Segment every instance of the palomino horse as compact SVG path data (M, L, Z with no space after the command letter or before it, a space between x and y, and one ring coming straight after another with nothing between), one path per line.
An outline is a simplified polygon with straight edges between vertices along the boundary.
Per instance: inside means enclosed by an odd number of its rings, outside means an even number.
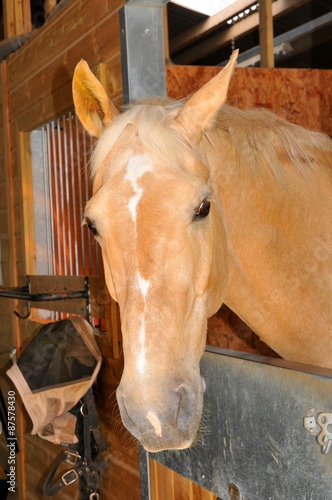
M199 363L205 346L207 318L215 313L224 302L248 324L265 342L286 359L332 368L332 349L330 345L332 270L332 195L331 142L329 138L290 123L265 110L240 111L224 105L236 57L234 53L229 63L219 74L184 102L156 101L138 103L121 114L108 99L104 90L83 60L76 66L73 84L73 94L77 114L88 132L99 138L92 160L93 196L86 205L84 220L102 248L106 282L111 295L120 305L125 365L117 396L123 423L148 451L187 448L195 442L201 418L204 384L200 376Z

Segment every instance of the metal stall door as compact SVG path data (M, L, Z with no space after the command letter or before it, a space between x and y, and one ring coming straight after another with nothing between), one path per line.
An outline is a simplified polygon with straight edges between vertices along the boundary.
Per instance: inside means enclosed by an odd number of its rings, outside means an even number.
M328 453L332 442L332 371L295 363L215 348L208 348L201 363L201 371L206 383L204 427L200 440L192 449L181 451L152 454L142 453L141 463L143 482L142 499L156 498L149 491L149 464L153 459L209 490L223 500L332 500L332 452Z
M31 210L33 222L29 224L31 231L26 239L30 245L29 254L33 261L26 266L32 273L27 278L27 288L33 298L30 304L33 314L31 319L62 319L71 314L78 314L90 320L100 329L107 334L113 356L118 357L121 350L121 339L117 306L109 295L105 285L100 248L89 231L82 223L84 207L93 192L89 172L89 164L94 144L93 140L86 132L74 114L68 113L32 131L29 144L31 161ZM81 293L82 298L73 298ZM45 300L37 300L40 295Z

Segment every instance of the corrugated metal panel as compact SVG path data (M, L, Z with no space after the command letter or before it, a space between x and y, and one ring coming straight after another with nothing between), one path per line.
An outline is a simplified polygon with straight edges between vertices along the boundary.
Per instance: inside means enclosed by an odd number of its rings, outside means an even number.
M91 195L91 184L89 179L88 166L93 144L91 138L83 129L76 116L70 113L32 132L31 137L32 164L35 199L35 224L38 254L37 252L36 274L77 275L98 275L101 271L101 263L99 247L86 229L82 224L82 217L85 204Z

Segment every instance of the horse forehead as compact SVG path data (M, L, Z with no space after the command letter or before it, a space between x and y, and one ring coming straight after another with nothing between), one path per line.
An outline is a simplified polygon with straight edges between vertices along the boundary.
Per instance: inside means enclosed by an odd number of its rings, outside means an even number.
M129 158L126 164L125 168L124 179L130 181L133 186L136 186L138 181L145 173L155 171L155 165L151 158L145 153L135 154Z

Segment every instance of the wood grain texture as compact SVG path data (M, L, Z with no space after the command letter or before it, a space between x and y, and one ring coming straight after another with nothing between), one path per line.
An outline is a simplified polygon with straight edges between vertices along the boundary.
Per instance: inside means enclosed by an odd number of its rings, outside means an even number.
M263 107L276 113L291 122L332 135L332 104L329 89L332 84L332 70L296 69L236 68L230 85L227 103L241 109L246 109L252 107ZM195 91L219 72L221 68L217 67L185 66L167 65L166 71L167 77L167 95L172 98L183 98Z
M170 469L150 458L149 460L150 482L150 500L217 500L217 496L197 484L190 481Z

